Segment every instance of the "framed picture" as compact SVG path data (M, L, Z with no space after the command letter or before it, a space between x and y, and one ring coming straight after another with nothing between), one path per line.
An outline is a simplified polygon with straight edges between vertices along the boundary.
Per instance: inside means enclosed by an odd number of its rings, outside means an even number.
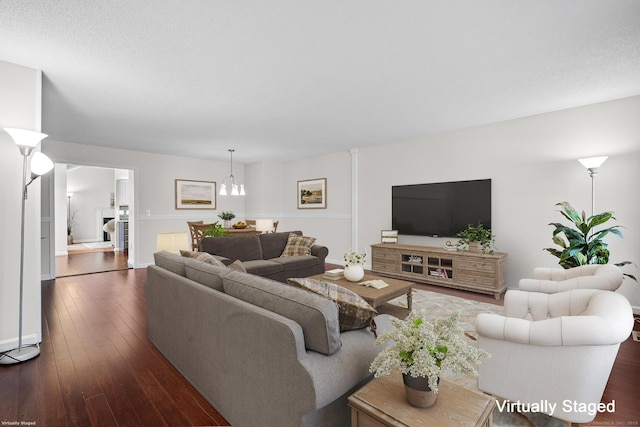
M216 209L216 182L208 181L182 180L175 179L175 193L176 209L193 209L212 210Z
M396 230L382 230L381 233L381 243L397 243L398 239L398 231Z
M297 186L297 205L298 209L323 209L327 207L327 191L326 187L327 181L325 177L320 179L317 179L298 181Z

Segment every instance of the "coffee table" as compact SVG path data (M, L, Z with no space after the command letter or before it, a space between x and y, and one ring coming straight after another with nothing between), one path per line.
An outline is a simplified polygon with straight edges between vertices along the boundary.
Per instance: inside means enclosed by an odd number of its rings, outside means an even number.
M367 301L370 305L381 313L387 313L403 319L412 309L412 289L413 283L408 281L366 274L361 281L372 280L382 280L389 285L381 289L377 289L357 284L360 282L351 282L343 278L339 279L329 279L324 277L322 273L309 277L337 284L354 292ZM398 306L393 306L385 303L393 299L406 294L407 300L407 307L408 311Z
M495 398L475 390L469 389L443 378L440 379L438 396L435 405L429 408L416 408L407 403L401 373L395 372L390 375L374 379L366 385L347 398L352 412L351 427L414 426L466 426L491 427L493 423L493 411L495 404Z

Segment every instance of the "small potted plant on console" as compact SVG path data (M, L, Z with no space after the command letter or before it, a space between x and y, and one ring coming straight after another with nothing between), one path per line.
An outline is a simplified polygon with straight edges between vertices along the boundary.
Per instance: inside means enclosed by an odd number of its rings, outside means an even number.
M490 254L494 252L494 248L495 236L492 234L490 229L485 229L482 223L478 223L478 225L469 224L466 229L461 231L455 235L461 239L456 244L456 248L459 250L468 250L471 252Z

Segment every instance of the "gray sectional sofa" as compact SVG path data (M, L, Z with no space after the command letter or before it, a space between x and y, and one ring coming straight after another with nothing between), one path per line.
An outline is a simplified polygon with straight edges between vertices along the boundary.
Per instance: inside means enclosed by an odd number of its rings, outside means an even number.
M234 426L246 427L271 425L276 426L349 426L350 412L345 398L370 379L369 365L382 348L374 344L374 336L368 328L339 333L338 310L335 303L320 296L280 282L164 252L155 254L155 265L149 266L145 288L147 311L147 333L152 342L197 390ZM374 318L379 332L390 329L389 315L379 315Z
M288 238L290 233L302 236L302 231L292 231L253 235L234 235L219 237L205 237L201 241L199 250L214 255L228 265L236 260L240 260L247 272L283 282L292 277L305 277L325 273L325 260L328 254L328 248L320 245L312 245L310 255L281 256L287 244Z

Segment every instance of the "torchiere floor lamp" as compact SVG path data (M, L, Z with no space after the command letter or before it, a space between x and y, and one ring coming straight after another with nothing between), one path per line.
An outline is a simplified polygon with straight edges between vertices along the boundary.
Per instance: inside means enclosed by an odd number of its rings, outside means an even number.
M40 349L36 346L32 345L23 347L22 342L22 331L24 276L24 241L25 219L25 204L28 193L28 187L36 178L49 172L54 167L53 163L47 156L40 152L34 152L35 148L46 135L41 133L22 129L8 128L3 128L11 137L18 147L23 157L22 201L21 220L21 240L20 263L20 277L19 324L18 346L16 349L0 354L0 364L12 364L19 363L34 358L40 354ZM29 158L32 153L30 165L31 178L27 183L27 165Z

